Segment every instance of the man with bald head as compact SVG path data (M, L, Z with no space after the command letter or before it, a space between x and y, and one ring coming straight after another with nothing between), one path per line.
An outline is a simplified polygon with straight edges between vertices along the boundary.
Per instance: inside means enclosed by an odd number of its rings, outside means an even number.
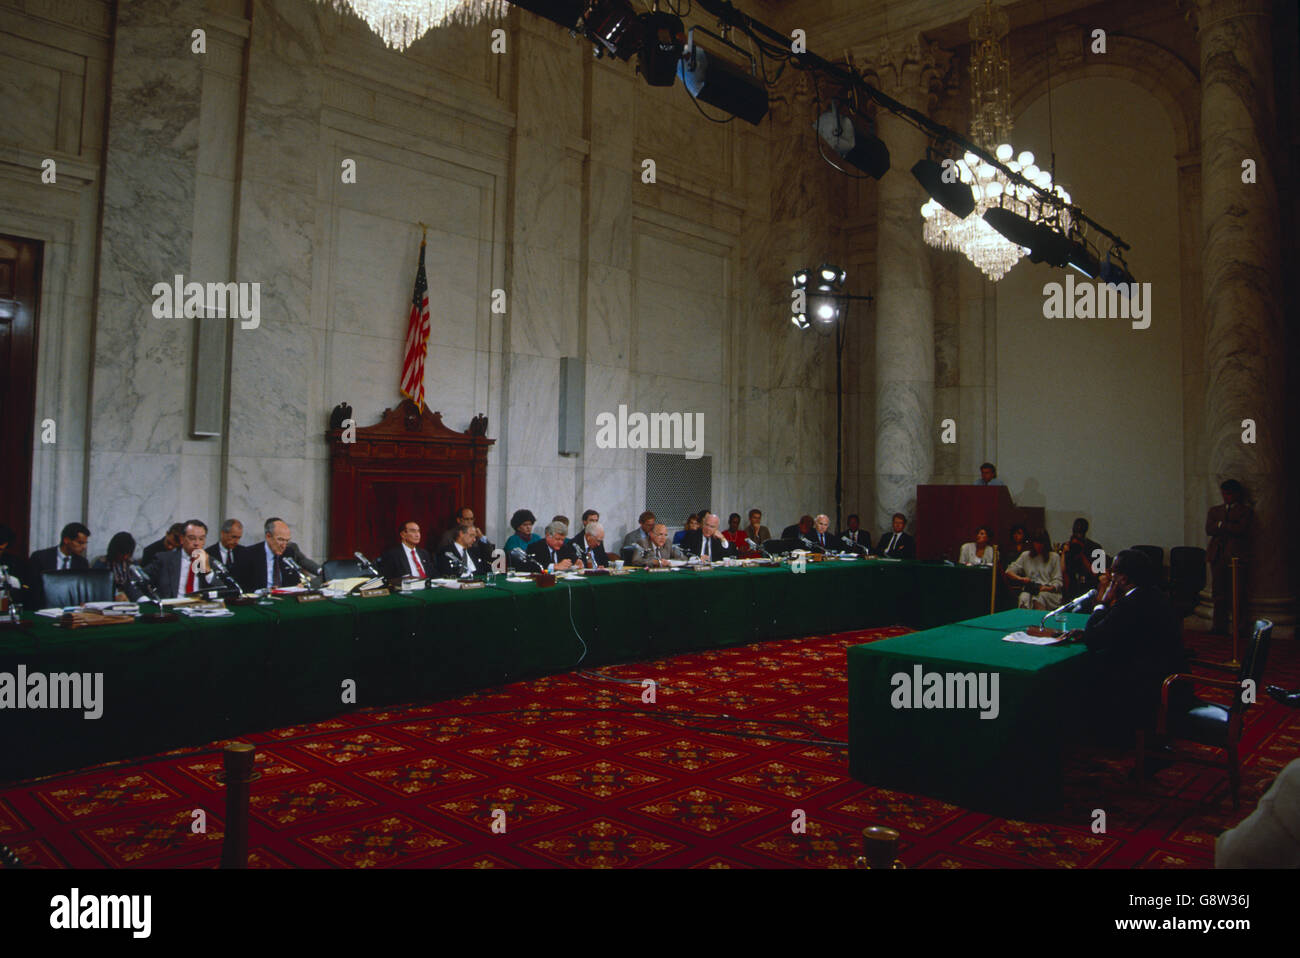
M576 549L581 565L589 569L608 567L609 559L603 547L603 543L605 534L603 526L599 521L589 521L580 533L572 539L570 544Z
M264 589L297 586L300 579L285 566L284 561L286 551L291 542L291 529L280 517L272 517L264 522L264 542L241 549L237 552L235 578L246 593Z
M685 560L688 556L679 546L669 543L667 526L662 523L655 523L650 532L648 545L635 544L630 564L648 567L665 567L670 565L669 559Z
M719 517L712 513L705 513L702 520L701 529L688 531L682 540L681 548L689 554L698 556L705 561L716 561L725 558L735 558L739 556L736 547L723 536L719 530Z
M812 533L807 537L811 543L815 552L835 552L842 551L843 545L839 537L829 530L829 517L823 513L815 516Z

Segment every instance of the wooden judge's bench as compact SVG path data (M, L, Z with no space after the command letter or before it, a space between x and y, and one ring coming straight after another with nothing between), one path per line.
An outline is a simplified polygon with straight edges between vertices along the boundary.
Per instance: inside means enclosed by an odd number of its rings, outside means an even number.
M1006 566L1012 525L1023 525L1028 536L1045 527L1044 509L1040 507L1018 507L1013 504L1009 491L1005 486L948 485L922 485L917 487L916 544L918 559L958 559L961 545L974 540L976 529L981 525L989 527L991 541L999 546L1000 561Z

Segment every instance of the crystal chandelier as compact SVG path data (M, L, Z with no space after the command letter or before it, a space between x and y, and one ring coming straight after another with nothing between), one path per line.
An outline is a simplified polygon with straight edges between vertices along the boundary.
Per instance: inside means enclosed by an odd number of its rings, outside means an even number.
M387 46L401 52L414 43L430 30L449 22L462 25L473 25L485 19L499 19L503 14L503 0L326 0L337 10L348 9L365 21L372 31L382 38Z
M1032 221L1053 218L1055 228L1068 234L1071 214L1063 205L1059 213L1046 208L1032 189L1012 183L1002 171L968 151L954 164L960 181L971 188L975 204L974 212L961 220L931 198L922 207L924 241L937 248L961 252L992 281L1000 280L1029 250L1005 239L982 218L985 210L1000 205ZM986 150L992 150L999 161L1037 186L1058 196L1067 205L1071 199L1067 193L1053 184L1049 172L1036 167L1033 154L1025 150L1017 156L1007 140L1012 124L1010 108L1010 65L1001 43L1010 28L1006 14L988 1L972 13L970 23L972 43L971 74L972 100L971 139Z

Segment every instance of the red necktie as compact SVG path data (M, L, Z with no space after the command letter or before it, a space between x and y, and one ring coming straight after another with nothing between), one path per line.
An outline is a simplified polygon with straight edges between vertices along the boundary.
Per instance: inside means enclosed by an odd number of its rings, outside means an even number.
M188 568L185 593L188 595L194 591L194 569L191 560L191 563Z
M425 578L425 573L414 549L412 549L411 553L412 558L418 577Z

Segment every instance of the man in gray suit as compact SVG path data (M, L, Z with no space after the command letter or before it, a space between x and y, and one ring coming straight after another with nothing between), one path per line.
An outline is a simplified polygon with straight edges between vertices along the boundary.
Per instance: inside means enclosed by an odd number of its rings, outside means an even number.
M652 530L656 522L656 518L653 512L645 511L638 518L639 525L625 536L622 545L625 550L638 544L647 549L650 547Z
M666 525L657 522L652 526L648 544L633 543L634 552L630 561L632 565L651 567L669 566L669 559L685 560L689 557L679 546L668 543L668 531Z
M209 555L205 550L207 527L201 520L192 519L184 524L179 548L158 552L144 570L153 582L160 598L180 598L208 587L210 583Z

